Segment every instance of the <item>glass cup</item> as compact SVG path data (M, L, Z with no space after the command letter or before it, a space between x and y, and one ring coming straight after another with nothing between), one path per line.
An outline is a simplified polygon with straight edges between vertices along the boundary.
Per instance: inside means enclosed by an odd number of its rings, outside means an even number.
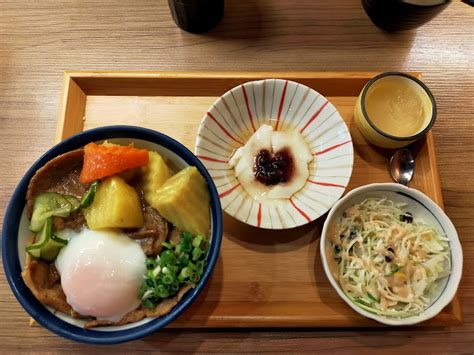
M383 148L398 148L408 145L422 137L432 128L436 118L436 103L433 95L426 85L418 79L405 73L395 72L387 72L376 76L367 82L358 98L354 111L354 116L356 125L363 135L370 143Z
M395 31L412 29L418 27L431 20L446 8L449 4L451 0L362 0L363 7L370 18L375 25L387 31Z
M177 26L188 32L195 33L200 33L208 31L217 25L222 19L224 11L224 0L168 0L168 2L173 19Z

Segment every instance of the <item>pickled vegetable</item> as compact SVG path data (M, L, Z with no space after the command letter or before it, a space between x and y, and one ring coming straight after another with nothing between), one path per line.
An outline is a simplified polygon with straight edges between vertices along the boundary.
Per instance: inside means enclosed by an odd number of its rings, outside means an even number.
M40 258L47 261L51 261L55 260L61 249L62 248L68 244L68 241L64 239L57 237L55 234L51 234L51 236L48 243L40 250Z
M81 208L85 208L89 207L92 203L94 199L97 188L99 181L97 180L93 182L92 182L91 186L90 186L88 191L85 193L80 202L80 206Z
M37 258L40 258L41 249L46 246L49 242L51 237L52 231L52 218L50 215L44 222L42 228L40 232L36 234L34 243L26 247L26 251L31 255Z
M149 162L147 166L142 169L142 186L145 200L152 206L154 205L154 201L157 197L156 191L169 179L172 175L171 171L162 157L159 153L153 151L149 151Z
M105 179L98 185L93 202L88 208L84 209L84 214L88 227L94 230L108 228L138 228L142 227L144 222L139 197L134 188L130 186L121 178L117 176L113 176Z
M31 231L36 232L41 231L47 219L53 216L67 218L70 214L78 209L79 205L79 201L73 196L67 195L63 195L53 192L44 192L35 197L34 207L29 227Z
M201 235L208 236L210 227L210 214L209 209L210 197L206 182L196 167L187 167L176 174L169 179L157 190L156 195L151 204L161 215L181 230L192 233L194 235Z
M52 218L51 216L46 219L42 228L40 232L36 234L34 243L27 246L26 249L27 252L34 257L43 259L47 261L53 261L57 256L61 248L67 245L68 241L58 237L52 233Z

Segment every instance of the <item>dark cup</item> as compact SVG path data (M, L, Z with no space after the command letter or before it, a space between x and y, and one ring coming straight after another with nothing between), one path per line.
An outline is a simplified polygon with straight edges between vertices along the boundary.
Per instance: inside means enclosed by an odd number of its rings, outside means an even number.
M363 7L374 24L380 28L387 31L395 31L412 29L420 26L434 18L449 5L450 0L427 0L423 1L417 0L362 0Z
M193 33L200 33L208 31L217 25L223 17L224 7L224 0L168 0L169 5L173 19L177 26L186 31Z

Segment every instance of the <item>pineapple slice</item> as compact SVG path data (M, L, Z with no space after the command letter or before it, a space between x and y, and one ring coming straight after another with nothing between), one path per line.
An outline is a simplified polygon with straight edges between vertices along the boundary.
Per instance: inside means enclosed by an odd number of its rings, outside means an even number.
M149 151L149 162L147 166L142 168L142 186L145 200L152 206L154 206L157 196L156 192L172 175L171 171L162 157L159 153L153 151Z
M156 191L156 195L153 199L152 207L158 210L161 215L181 230L189 232L195 235L200 235L208 237L210 228L210 214L209 210L210 198L206 182L196 167L187 167L176 174L169 179Z
M101 181L97 188L95 196L91 206L83 210L86 221L89 228L94 230L108 228L138 228L142 227L144 222L139 197L134 188L125 183L123 179L117 176L112 176Z

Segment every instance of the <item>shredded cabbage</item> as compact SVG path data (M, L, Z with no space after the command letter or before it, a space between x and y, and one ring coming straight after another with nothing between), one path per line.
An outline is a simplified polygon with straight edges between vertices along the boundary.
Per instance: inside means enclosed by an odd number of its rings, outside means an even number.
M338 273L335 275L346 295L361 308L379 315L395 317L406 317L418 314L428 307L441 279L447 277L451 270L450 254L448 240L446 236L439 233L437 229L416 219L408 212L403 211L404 204L397 204L385 198L369 198L360 203L347 209L333 230L328 236L331 246L332 256L338 265Z

